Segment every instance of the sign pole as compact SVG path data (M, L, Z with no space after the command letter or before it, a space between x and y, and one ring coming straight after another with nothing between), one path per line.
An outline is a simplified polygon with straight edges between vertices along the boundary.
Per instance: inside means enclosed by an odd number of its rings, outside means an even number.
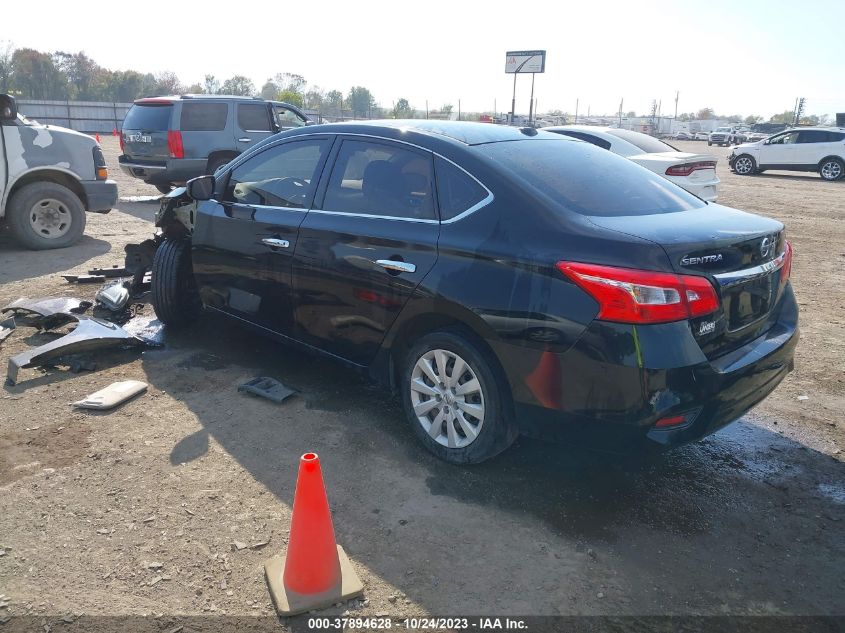
M529 113L529 121L528 123L530 127L532 124L534 113L534 85L535 73L531 73L532 77L531 91L531 95Z
M517 73L514 73L513 93L512 102L511 118L510 123L513 124L515 115L515 101L516 83Z

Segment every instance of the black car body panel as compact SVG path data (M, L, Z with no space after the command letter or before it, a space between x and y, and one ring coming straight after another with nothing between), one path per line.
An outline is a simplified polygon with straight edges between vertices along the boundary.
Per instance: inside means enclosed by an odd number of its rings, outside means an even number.
M259 143L216 174L215 199L199 203L193 242L193 269L204 303L281 339L294 341L343 360L387 384L395 383L397 353L422 333L441 327L462 327L495 355L522 432L590 439L607 448L674 445L701 437L737 418L767 395L790 370L797 339L797 309L792 289L772 262L783 262L786 246L782 223L696 199L637 165L586 143L557 135L500 126L399 121L315 126L286 132ZM393 218L375 214L337 212L327 201L327 187L336 177L344 144L358 140L418 157L421 168L437 170L447 162L463 170L483 187L478 203L453 218ZM598 320L599 302L555 268L561 260L707 278L722 302L712 315L664 323L635 324ZM653 178L684 202L680 210L633 208L631 214L590 215L591 188L575 182L574 203L538 187L529 173L506 168L520 150L572 154L577 162L600 163L620 172L619 181ZM293 207L225 202L229 180L272 152L285 152L302 140L320 144L320 155L298 180L307 193ZM654 427L659 418L681 415L686 422L666 430ZM766 275L736 279L737 273L762 266ZM350 195L365 184L350 182ZM413 269L391 268L395 264L413 264ZM437 201L443 214L443 190ZM621 193L613 204L625 204Z

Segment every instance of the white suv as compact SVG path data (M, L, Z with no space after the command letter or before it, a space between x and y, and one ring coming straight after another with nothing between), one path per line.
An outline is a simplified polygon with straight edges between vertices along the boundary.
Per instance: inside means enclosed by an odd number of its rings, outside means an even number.
M772 136L762 141L741 144L733 149L729 159L729 165L734 172L740 175L759 173L768 169L799 171L817 171L824 180L833 181L841 179L845 173L845 127L828 127L826 128L805 128L791 129Z

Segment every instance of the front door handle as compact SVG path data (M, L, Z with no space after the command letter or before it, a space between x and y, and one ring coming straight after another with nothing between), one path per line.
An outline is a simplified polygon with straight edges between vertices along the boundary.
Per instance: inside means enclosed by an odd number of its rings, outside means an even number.
M238 140L238 142L251 142L252 139L250 138L243 137L236 140Z
M388 260L376 260L375 264L389 271L409 273L413 273L417 270L415 264L399 261L386 259Z
M260 241L266 245L275 248L288 248L290 244L289 245L289 241L281 239L275 238L264 238Z

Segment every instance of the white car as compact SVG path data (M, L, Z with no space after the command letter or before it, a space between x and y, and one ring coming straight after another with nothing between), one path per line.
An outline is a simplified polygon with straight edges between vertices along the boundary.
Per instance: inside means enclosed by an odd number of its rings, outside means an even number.
M811 128L788 129L761 141L741 144L733 149L729 159L729 165L734 172L740 175L749 175L770 169L796 171L817 171L823 179L830 181L840 180L845 174L845 127Z
M544 130L580 139L616 153L660 175L706 201L712 202L717 199L717 186L720 181L716 175L717 158L711 155L683 152L651 136L637 132L615 128L579 125L561 126L544 128Z

